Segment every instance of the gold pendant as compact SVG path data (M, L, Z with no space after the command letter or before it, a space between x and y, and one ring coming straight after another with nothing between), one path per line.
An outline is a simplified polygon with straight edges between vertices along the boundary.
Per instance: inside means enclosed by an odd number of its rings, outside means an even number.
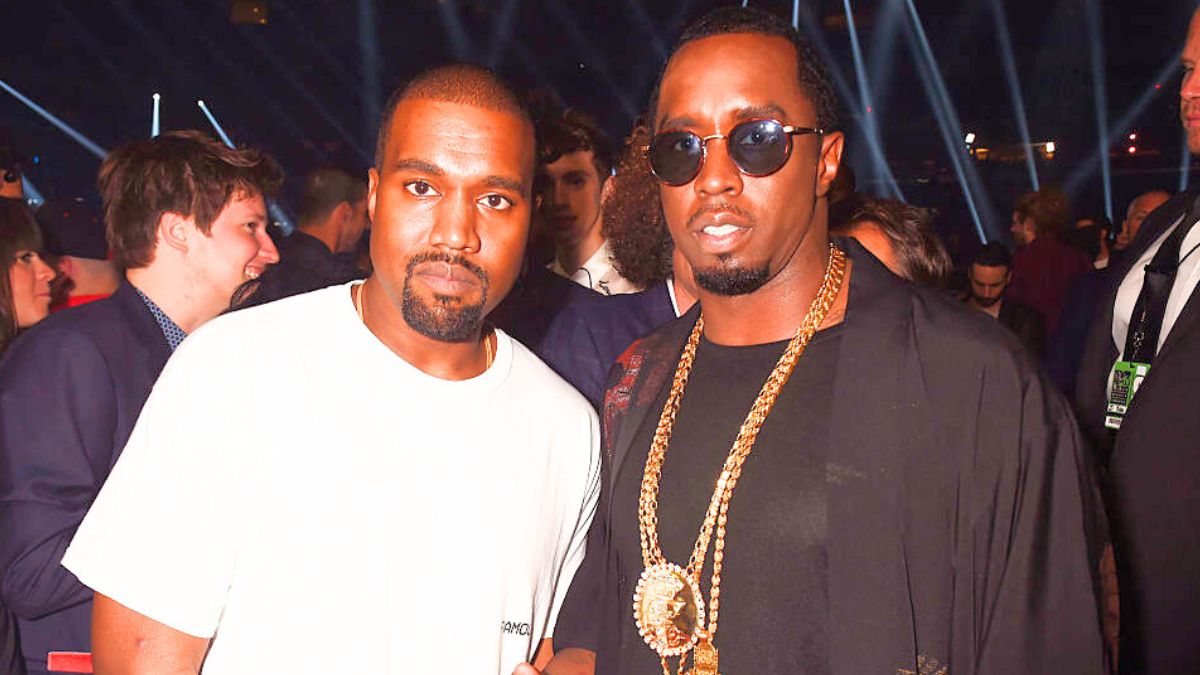
M716 648L708 638L702 638L696 644L692 654L693 668L687 675L718 675L718 653Z
M677 656L687 653L699 639L704 619L704 605L697 582L688 576L683 568L668 562L660 562L645 568L634 593L634 617L640 634L648 645L662 657Z

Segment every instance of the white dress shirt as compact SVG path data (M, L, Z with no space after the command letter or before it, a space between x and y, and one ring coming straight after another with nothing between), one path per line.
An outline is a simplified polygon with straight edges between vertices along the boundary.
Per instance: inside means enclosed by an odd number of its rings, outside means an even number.
M1114 306L1112 337L1119 353L1123 352L1127 337L1131 315L1143 285L1145 274L1144 268L1152 259L1164 242L1176 228L1184 225L1185 214L1180 217L1173 226L1169 228L1137 259L1119 287ZM1181 254L1184 258L1179 266L1168 298L1156 351L1162 346L1200 279L1200 251L1193 251L1200 243L1200 227L1193 227L1181 243Z

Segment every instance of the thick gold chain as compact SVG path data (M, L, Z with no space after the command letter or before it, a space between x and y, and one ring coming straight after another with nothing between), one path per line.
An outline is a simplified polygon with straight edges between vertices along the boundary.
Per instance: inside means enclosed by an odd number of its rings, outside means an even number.
M698 584L714 529L716 533L710 594L710 611L706 638L711 642L717 630L721 574L729 503L743 466L752 449L758 434L781 390L790 377L798 360L830 310L841 288L845 270L845 254L835 245L831 244L827 266L821 286L798 330L762 388L741 427L720 474L686 570L687 574ZM660 547L657 529L657 500L665 456L703 329L703 315L697 321L685 346L675 373L670 393L659 420L645 466L639 500L639 520L642 555L645 567L667 562Z

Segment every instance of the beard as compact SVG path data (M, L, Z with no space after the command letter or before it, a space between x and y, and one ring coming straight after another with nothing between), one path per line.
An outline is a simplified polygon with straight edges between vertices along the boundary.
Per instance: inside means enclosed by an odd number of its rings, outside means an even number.
M401 311L406 323L420 335L443 342L465 342L474 338L482 323L489 289L489 278L484 270L466 259L441 252L420 254L410 259L407 265L402 297ZM481 281L481 294L478 302L464 305L458 297L435 294L429 299L418 296L411 283L414 269L418 265L427 262L442 262L458 265L475 275Z
M755 292L765 284L770 278L770 272L768 267L765 263L759 266L750 267L728 266L720 264L707 268L695 268L693 273L696 284L701 288L718 295L727 296L745 295Z
M989 308L994 306L1003 299L1001 294L990 298L982 298L972 293L971 298L976 305L982 308Z

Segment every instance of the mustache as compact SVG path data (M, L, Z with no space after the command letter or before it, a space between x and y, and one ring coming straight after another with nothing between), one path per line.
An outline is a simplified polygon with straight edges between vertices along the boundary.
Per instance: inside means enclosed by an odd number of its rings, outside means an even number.
M713 213L726 212L731 213L744 219L752 226L755 224L754 216L749 212L731 203L711 203L707 204L703 204L694 212L689 217L686 224L688 228L692 227L696 221L705 216Z
M485 285L490 283L488 275L481 267L462 256L440 251L434 251L418 254L410 258L406 266L406 276L411 277L416 266L430 262L440 262L459 266L475 276Z

